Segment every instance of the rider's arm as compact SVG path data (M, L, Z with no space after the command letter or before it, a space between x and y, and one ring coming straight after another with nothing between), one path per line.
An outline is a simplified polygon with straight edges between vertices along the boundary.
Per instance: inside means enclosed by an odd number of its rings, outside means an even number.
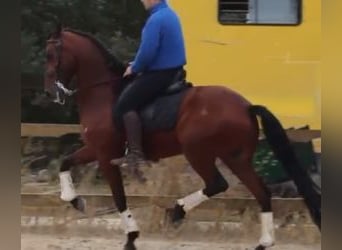
M152 18L147 21L147 22L145 27L142 33L142 40L137 54L133 63L132 68L133 73L137 73L141 72L148 66L155 56L157 52L159 45L160 41L161 25L159 18Z

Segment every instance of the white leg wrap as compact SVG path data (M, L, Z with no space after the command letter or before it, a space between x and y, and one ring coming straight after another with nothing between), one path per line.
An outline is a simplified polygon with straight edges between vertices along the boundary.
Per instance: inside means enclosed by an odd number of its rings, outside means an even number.
M61 194L60 198L65 201L72 201L75 197L76 199L77 195L75 191L71 176L70 171L65 171L59 173L61 189Z
M121 213L120 213L122 225L125 232L125 234L127 234L131 232L135 232L139 231L139 229L135 220L133 217L133 216L129 209L127 209L127 210Z
M262 233L261 237L259 241L260 245L264 246L265 247L269 247L274 245L274 230L273 217L273 213L271 212L264 212L266 213L261 213L261 227Z
M190 211L190 210L199 205L203 202L209 199L209 197L204 194L202 190L201 190L187 196L182 199L177 200L177 203L182 206L185 211L186 212Z

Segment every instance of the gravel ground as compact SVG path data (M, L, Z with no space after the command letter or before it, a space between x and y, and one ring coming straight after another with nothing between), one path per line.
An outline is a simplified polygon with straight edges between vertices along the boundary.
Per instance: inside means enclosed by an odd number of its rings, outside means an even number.
M84 238L80 237L58 236L46 235L28 234L26 233L21 235L21 249L24 250L123 250L123 239L114 238L112 239L98 238ZM215 243L203 242L190 242L143 238L137 241L137 246L138 250L205 250L209 249L214 250L241 250L252 249L252 245L244 244ZM321 245L295 245L289 244L287 245L279 245L269 248L273 250L321 250Z

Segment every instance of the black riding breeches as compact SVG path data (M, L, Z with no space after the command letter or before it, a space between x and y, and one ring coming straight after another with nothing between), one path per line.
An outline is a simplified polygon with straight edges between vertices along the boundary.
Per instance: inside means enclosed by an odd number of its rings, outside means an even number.
M124 114L130 111L137 111L144 106L162 94L170 85L174 83L175 76L182 68L180 68L146 72L139 75L124 89L117 102L113 109L114 115L114 120L121 129L122 126L122 118Z

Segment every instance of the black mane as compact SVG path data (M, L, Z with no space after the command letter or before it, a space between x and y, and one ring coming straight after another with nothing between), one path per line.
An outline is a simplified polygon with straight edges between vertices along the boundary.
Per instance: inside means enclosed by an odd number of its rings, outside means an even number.
M126 66L111 53L104 45L100 40L96 38L91 34L84 32L68 28L67 29L63 29L63 31L65 31L73 33L84 37L89 39L98 48L105 58L109 69L114 72L121 74L125 73L126 67Z

